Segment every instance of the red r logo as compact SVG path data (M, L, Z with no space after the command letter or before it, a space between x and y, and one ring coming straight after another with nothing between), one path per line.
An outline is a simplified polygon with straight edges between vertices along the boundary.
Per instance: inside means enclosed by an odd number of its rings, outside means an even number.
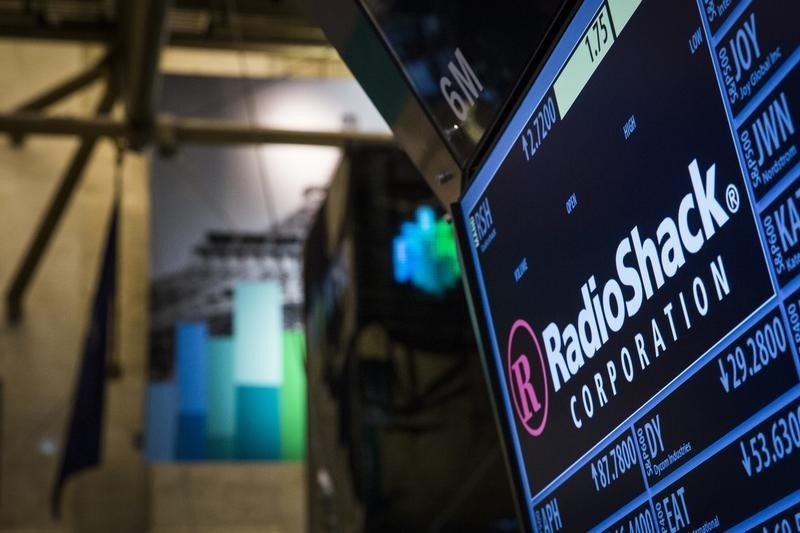
M548 392L546 368L544 358L537 337L528 323L520 319L513 324L508 340L508 383L518 419L529 434L535 437L541 435L546 425L548 412ZM539 366L532 368L528 353L538 356ZM534 357L533 362L537 362L538 358Z
M541 410L541 405L537 397L534 389L530 382L530 366L526 355L522 353L511 366L511 369L515 379L516 385L516 389L520 397L519 401L523 410L521 414L523 422L527 422L533 415Z

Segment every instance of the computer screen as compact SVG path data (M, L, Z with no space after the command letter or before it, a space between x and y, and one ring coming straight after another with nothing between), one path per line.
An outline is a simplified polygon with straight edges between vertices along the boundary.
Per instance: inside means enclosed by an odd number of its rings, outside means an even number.
M536 531L706 531L749 528L800 532L800 213L800 140L800 2L767 0L589 0L579 4L455 209L477 323L525 519Z

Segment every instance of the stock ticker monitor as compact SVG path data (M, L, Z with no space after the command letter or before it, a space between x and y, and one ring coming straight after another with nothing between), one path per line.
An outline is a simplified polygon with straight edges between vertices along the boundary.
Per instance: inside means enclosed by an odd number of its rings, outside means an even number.
M473 307L525 526L536 531L705 531L754 528L760 531L800 531L800 214L800 66L800 2L771 0L587 0L576 7L454 209Z

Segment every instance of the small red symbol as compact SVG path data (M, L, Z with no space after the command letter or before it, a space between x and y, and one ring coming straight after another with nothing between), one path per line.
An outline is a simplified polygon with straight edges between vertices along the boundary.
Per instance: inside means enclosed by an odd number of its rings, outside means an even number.
M546 368L544 358L537 337L528 323L520 319L513 323L508 340L508 381L517 416L520 422L529 434L535 437L541 435L546 425L548 412L548 393ZM532 369L529 354L538 355L541 372L537 372L537 366Z

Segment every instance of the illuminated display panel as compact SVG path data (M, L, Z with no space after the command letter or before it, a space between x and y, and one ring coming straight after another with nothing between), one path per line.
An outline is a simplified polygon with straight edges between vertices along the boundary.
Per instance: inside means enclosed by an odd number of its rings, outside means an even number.
M487 357L492 366L500 414L506 425L507 446L530 524L537 530L683 531L782 526L784 518L795 529L800 498L800 276L800 192L797 118L800 114L800 3L771 1L591 0L580 5L460 203L462 237Z

